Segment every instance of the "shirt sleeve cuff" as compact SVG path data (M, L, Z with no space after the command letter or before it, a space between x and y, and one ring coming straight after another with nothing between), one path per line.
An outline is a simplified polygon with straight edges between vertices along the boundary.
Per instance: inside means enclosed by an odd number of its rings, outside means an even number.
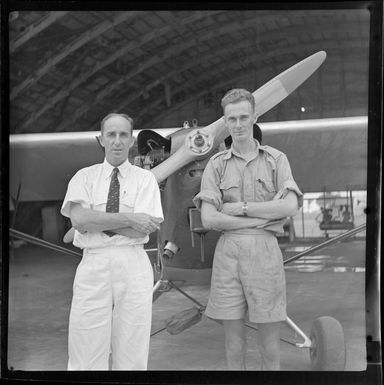
M220 198L215 194L209 191L202 191L196 195L193 199L193 201L196 207L200 210L201 210L202 201L205 201L215 206L218 211L221 211L222 207L222 202Z
M91 206L85 202L86 201L80 199L76 200L77 199L72 199L70 200L66 200L63 204L61 208L60 212L63 216L70 217L70 203L78 203L82 205L82 207L87 208L88 208Z
M282 198L284 198L287 194L290 190L291 191L295 192L298 198L298 201L299 207L302 207L303 203L303 194L295 182L291 180L288 180L283 183L283 186L278 193L282 195Z

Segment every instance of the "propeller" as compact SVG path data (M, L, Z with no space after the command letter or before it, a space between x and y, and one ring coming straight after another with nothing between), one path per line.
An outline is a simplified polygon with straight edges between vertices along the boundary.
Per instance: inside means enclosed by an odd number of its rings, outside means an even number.
M222 117L209 125L203 128L196 129L187 134L183 144L173 155L151 170L159 183L185 165L199 158L204 157L213 149L217 147L229 134L224 122L224 118ZM275 77L252 93L255 99L257 116L259 117L271 109L283 100L307 79L311 75L315 72L324 61L326 57L325 51L319 51L296 64Z

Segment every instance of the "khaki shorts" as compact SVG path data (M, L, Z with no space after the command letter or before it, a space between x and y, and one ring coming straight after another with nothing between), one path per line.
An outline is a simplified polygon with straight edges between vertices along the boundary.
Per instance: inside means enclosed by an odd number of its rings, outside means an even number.
M232 232L226 232L220 237L216 247L213 264L210 295L205 315L211 318L227 320L244 319L248 310L250 322L259 323L278 322L286 319L286 286L282 255L275 236L271 232L260 230L255 234L243 234Z

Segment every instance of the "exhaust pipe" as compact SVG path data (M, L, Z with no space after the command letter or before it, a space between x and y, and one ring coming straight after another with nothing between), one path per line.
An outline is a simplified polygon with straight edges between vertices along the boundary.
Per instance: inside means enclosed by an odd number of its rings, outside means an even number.
M167 241L166 245L165 245L163 253L163 257L167 259L172 259L173 257L180 249L177 245L169 241Z

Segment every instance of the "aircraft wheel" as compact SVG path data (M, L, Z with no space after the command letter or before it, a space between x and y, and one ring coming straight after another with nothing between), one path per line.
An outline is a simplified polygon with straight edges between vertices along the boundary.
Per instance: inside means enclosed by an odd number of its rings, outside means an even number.
M340 323L334 318L328 316L324 316L318 318L314 321L310 335L312 346L310 349L311 366L313 370L324 371L341 371L345 369L346 357L346 350L343 329Z

